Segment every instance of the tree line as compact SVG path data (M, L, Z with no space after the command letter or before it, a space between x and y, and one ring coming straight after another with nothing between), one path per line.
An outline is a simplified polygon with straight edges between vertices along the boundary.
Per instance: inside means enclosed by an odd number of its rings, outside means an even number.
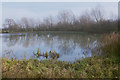
M89 12L84 12L84 14L80 16L75 16L72 11L64 10L58 13L57 18L55 19L51 16L47 17L43 19L43 22L37 21L33 20L35 19L30 19L25 17L20 20L21 21L16 21L13 19L6 19L3 25L3 31L8 30L10 32L17 32L34 31L73 31L90 32L97 33L108 32L117 31L118 29L118 19L105 19L103 14L101 10L96 8L94 9L93 9Z

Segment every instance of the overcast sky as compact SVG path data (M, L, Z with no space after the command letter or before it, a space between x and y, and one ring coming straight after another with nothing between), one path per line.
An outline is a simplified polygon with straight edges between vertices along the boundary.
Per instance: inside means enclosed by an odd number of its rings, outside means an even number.
M78 16L84 13L84 11L88 11L92 9L97 7L101 9L102 11L102 12L106 18L112 18L117 17L118 13L118 3L116 2L90 2L91 3L87 2L3 2L2 5L2 21L3 21L7 18L11 18L17 20L22 19L20 18L25 17L37 19L41 19L41 20L46 17L51 15L51 16L55 17L58 13L59 12L63 10L70 10L77 16Z

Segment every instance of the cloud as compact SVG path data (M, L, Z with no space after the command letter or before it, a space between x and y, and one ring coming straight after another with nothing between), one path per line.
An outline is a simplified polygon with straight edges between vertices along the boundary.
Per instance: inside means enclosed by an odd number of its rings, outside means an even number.
M18 8L18 6L7 6L7 3L6 6L3 6L2 17L3 17L2 20L3 21L7 18L11 18L16 20L17 18L17 20L22 18L23 17L33 18L42 19L45 17L47 17L51 15L53 16L53 17L57 15L58 13L59 12L64 9L66 10L70 10L77 16L78 16L84 13L84 11L89 11L93 8L95 8L95 4L94 6L87 5L87 3L84 4L87 6L80 6L82 5L78 6L80 5L73 6L73 5L71 6L69 5L65 7L61 6L60 5L55 7L54 9L54 7L50 8L46 6L42 7L42 6L33 7L35 6L29 8L27 4L25 7L20 7L20 4ZM108 18L112 14L118 15L117 8L119 7L115 6L103 6L99 8L103 8L103 11L102 12L105 16L106 17Z
M39 19L37 18L42 19L45 17L52 15L53 16L57 15L58 11L59 10L53 10L49 11L51 10L47 11L37 11L37 12L29 10L30 9L18 8L20 9L16 8L10 7L12 8L8 7L4 7L6 8L3 8L2 15L3 16L2 21L3 21L7 18L11 18L16 20L17 18L17 20L23 18L23 17L32 18Z
M24 17L40 17L41 14L36 13L28 10L27 9L23 9L13 8L6 8L4 9L3 7L3 13L2 11L3 17L3 19L8 18L12 18L16 19Z
M111 15L116 16L118 16L118 7L119 6L115 5L115 2L113 5L109 5L113 3L107 3L106 6L104 2L104 5L100 4L99 3L99 7L98 5L91 6L87 6L73 7L72 8L70 7L66 8L72 11L72 12L78 16L84 14L84 12L88 12L88 13L93 9L97 8L101 10L101 12L104 16L106 18L112 18ZM116 4L117 4L117 3L116 2Z

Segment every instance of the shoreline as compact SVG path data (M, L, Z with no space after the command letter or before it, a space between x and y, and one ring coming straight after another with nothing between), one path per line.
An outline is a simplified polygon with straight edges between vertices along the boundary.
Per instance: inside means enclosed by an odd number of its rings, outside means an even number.
M70 30L72 31L65 31L63 30L59 31L61 30L56 31L58 30L55 31L51 30L53 31L49 30L51 31L47 30L48 31L41 30L43 31L28 31L24 32L26 31L18 32L20 31L16 32L0 32L0 34L5 34L18 33L39 33L37 32L42 33L43 32L50 33L48 32L53 33L80 33L93 34L108 34L112 32L92 32L80 31L76 31L72 30L74 31ZM114 31L113 30L113 32L114 32Z

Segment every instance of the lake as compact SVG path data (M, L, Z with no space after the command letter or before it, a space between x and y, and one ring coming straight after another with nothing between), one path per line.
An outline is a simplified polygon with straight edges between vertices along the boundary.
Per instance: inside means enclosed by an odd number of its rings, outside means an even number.
M95 47L100 36L99 34L92 34L77 32L63 32L51 31L53 32L46 31L48 32L43 31L42 32L26 33L8 33L0 34L0 37L2 37L2 57L5 57L6 52L7 53L12 53L8 55L10 56L8 57L12 57L14 55L18 59L23 59L25 57L27 59L28 59L33 56L33 51L37 52L38 49L38 47L41 53L45 52L54 51L60 54L60 57L57 59L59 60L71 62L73 62L78 59L81 59L86 57L90 57L92 56L92 52L91 49ZM46 59L45 57L41 57L38 59ZM91 48L88 48L88 44L89 46Z

